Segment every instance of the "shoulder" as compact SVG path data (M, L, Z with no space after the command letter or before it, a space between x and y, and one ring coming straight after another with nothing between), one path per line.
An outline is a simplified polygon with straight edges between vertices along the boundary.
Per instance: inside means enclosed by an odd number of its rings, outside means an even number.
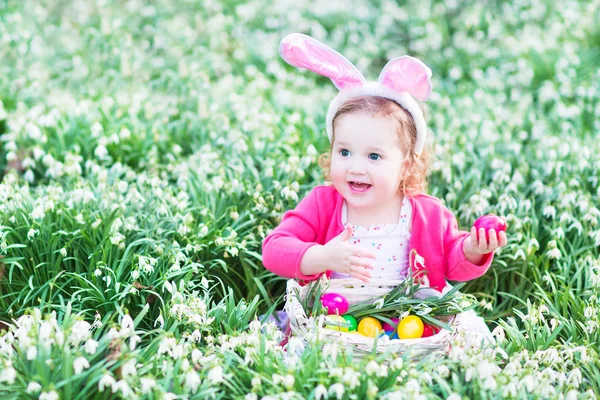
M313 188L304 198L303 202L307 203L307 207L314 207L314 211L319 210L320 213L333 213L336 207L341 200L341 196L333 185L320 185Z
M307 203L316 203L320 205L325 204L335 204L341 196L337 191L333 185L329 186L327 185L319 185L314 187L308 192L305 195L302 202Z
M426 210L444 208L445 206L439 198L423 193L412 196L414 202L418 207Z

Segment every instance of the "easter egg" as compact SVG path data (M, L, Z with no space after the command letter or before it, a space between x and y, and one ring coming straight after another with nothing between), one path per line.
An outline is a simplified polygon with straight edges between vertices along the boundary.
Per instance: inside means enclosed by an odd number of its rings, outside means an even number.
M486 239L489 241L489 230L494 229L497 234L501 231L506 231L507 225L505 220L495 215L489 214L478 218L473 225L477 230L478 233L480 228L485 228Z
M350 325L348 328L348 331L356 331L357 329L358 324L356 318L353 316L349 314L346 314L342 316Z
M328 314L342 315L347 311L349 306L348 302L345 297L336 293L324 293L320 298L322 306L327 309Z
M365 336L375 338L379 333L383 332L382 326L380 322L376 319L372 317L365 317L358 323L357 331L361 333Z
M391 320L395 323L392 325L386 322L383 323L382 327L384 331L393 331L395 330L397 325L398 325L399 319L397 318L391 318Z
M409 315L401 320L398 326L398 337L401 339L410 339L421 338L424 330L424 325L421 319L417 316L413 315Z
M421 337L425 338L426 337L430 337L436 334L439 332L439 328L436 327L428 324L424 324L424 326L423 333Z
M336 315L327 315L324 322L325 328L338 331L344 332L348 332L347 322L343 317Z
M390 339L391 340L395 339L399 339L397 333L392 330L390 331L385 331L384 334L388 336Z

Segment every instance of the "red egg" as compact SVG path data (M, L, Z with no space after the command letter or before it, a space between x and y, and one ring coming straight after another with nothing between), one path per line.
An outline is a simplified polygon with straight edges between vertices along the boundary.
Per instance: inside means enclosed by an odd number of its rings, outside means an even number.
M475 221L473 226L477 229L478 233L480 228L485 228L486 239L489 240L489 230L494 229L497 234L501 231L506 231L507 225L505 220L495 215L489 214L490 215L485 215L479 218Z
M436 327L428 324L424 324L424 328L423 333L421 337L429 337L434 335L438 333L439 332L439 328Z
M323 306L327 309L327 313L329 314L344 315L348 309L349 305L347 299L343 296L339 294L335 293L324 293L320 299Z

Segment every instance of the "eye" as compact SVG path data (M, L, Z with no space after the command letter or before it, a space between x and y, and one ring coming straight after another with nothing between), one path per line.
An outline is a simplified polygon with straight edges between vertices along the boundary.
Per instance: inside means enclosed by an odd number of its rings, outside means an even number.
M342 157L346 157L350 155L350 152L346 149L341 149L339 152L339 153Z
M368 155L369 159L375 161L381 159L381 156L379 154L375 153L372 153Z

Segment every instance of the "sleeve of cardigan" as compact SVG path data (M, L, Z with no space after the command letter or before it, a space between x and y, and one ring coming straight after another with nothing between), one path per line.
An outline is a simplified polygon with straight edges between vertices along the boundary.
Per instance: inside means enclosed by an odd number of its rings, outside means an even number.
M466 231L459 230L457 220L450 210L443 206L442 226L443 228L444 254L445 274L447 280L462 281L466 281L478 278L484 274L489 268L493 259L493 252L486 255L482 265L474 264L467 260L464 254L463 247L464 241L469 237L470 233Z
M296 278L304 280L315 280L319 275L303 275L300 271L300 263L305 252L311 247L319 243L315 242L320 225L317 192L316 187L298 204L296 208L285 213L279 225L264 239L262 247L263 265L269 270L280 276L288 278Z

